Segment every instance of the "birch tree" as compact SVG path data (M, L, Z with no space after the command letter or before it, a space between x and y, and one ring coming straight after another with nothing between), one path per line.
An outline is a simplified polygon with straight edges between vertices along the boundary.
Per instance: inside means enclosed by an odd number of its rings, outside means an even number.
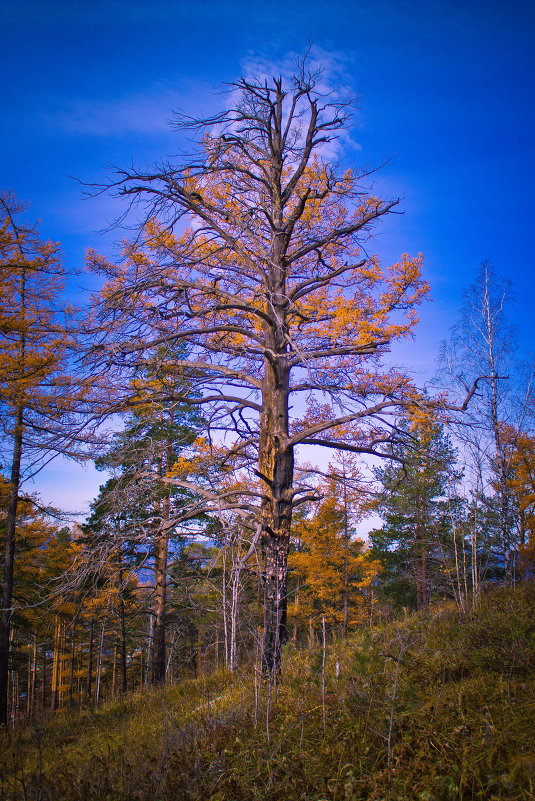
M455 429L467 461L471 462L473 485L479 488L479 498L484 500L487 512L495 517L495 536L489 547L500 553L508 578L512 575L516 548L514 514L508 483L510 464L504 432L512 425L520 435L528 422L527 411L532 395L532 373L520 389L516 334L508 319L508 314L513 298L510 282L498 276L487 260L481 264L474 282L465 293L458 322L452 329L449 341L444 344L441 355L441 378L463 393L478 375L484 375L468 413Z

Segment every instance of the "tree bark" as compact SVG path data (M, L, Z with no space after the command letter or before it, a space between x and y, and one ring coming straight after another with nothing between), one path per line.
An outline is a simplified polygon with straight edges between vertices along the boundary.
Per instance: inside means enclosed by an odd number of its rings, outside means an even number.
M417 538L419 550L419 554L417 555L416 574L417 604L417 609L424 609L427 605L427 546L426 541L425 528L422 524L418 524Z
M2 593L2 606L0 620L0 726L8 724L8 696L9 674L10 632L12 609L16 525L20 480L20 472L22 453L23 421L23 408L20 404L16 411L13 461L12 462L10 495L6 520L6 540L4 570Z
M343 562L344 566L343 584L343 637L347 638L349 610L349 543L350 545L348 518L348 504L345 467L344 466L343 479L343 493L344 515L344 558Z
M160 534L157 539L155 549L155 589L153 631L152 664L152 684L160 684L165 681L166 665L166 641L165 622L167 575L168 541L168 531L164 525ZM162 505L164 510L162 516L164 524L169 518L169 498L164 498Z
M496 329L491 299L491 281L488 262L483 264L484 272L484 284L483 311L485 328L486 342L488 349L488 362L490 369L490 386L491 390L490 405L490 418L495 450L496 470L498 475L499 515L499 525L506 570L506 580L511 581L514 565L511 550L512 545L508 522L509 514L509 501L507 483L507 467L500 427L498 379L495 350Z
M52 683L51 686L51 709L56 710L59 704L60 662L61 634L61 623L58 615L56 615L54 623L53 650Z
M73 700L74 680L75 652L75 620L73 620L71 627L71 646L70 663L69 672L68 695L68 708L71 709Z
M123 584L123 572L121 568L119 571L119 582L120 586L119 593L120 630L120 656L121 678L121 693L124 694L127 690L127 663L126 640L125 603L124 605Z
M47 693L47 648L46 643L43 643L42 658L42 691L41 702L43 711L46 707Z
M228 613L227 604L226 566L226 554L223 548L222 557L222 608L223 622L224 644L225 664L225 668L229 669L230 660L229 649Z
M101 628L101 632L99 641L99 645L97 663L96 691L95 696L95 702L98 707L100 697L100 691L102 670L103 648L104 642L105 626L107 621L107 617L104 617Z
M92 684L93 662L93 651L94 629L94 621L92 620L90 624L88 657L87 680L87 698L90 703L92 702Z
M37 672L37 659L38 655L37 642L37 633L34 633L33 653L32 674L31 679L30 698L29 717L32 717L35 709L36 678Z
M169 537L170 505L170 491L167 489L161 503L161 513L160 529L155 546L155 587L152 668L152 684L160 684L165 681L166 673L166 603ZM159 472L162 478L171 467L173 459L171 435L174 419L173 412L171 409L169 420L169 431L165 445L165 451L161 456Z
M241 570L239 564L231 569L231 600L230 631L230 655L229 668L231 672L235 672L237 665L237 629L239 609L239 589Z
M282 646L288 640L287 617L287 565L292 515L292 492L294 461L293 447L289 444L288 423L289 370L283 353L274 367L267 359L264 383L264 400L261 419L259 471L264 487L264 495L262 503L262 546L264 558L264 627L262 662L262 671L266 676L280 671Z

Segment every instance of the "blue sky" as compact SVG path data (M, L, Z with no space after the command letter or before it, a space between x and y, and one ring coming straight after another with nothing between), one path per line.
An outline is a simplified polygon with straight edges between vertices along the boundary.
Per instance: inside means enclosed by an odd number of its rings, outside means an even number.
M194 114L210 113L224 103L220 86L246 72L283 65L313 42L313 57L325 64L329 79L353 88L360 97L361 110L343 159L349 163L373 165L392 159L376 177L376 188L385 197L402 197L403 214L390 217L381 227L374 246L385 261L395 261L401 252L423 253L434 300L422 313L418 337L402 356L407 365L426 375L432 370L439 344L456 318L462 292L472 280L479 263L487 257L499 273L510 276L518 296L513 312L522 348L531 350L535 293L532 262L535 100L535 4L525 1L468 0L333 0L275 0L258 3L224 0L116 2L1 1L3 71L0 133L1 185L31 203L31 216L42 219L41 233L62 243L68 265L79 268L89 245L112 256L119 233L98 234L119 210L112 198L83 199L81 188L69 175L87 181L103 179L107 165L144 164L177 152L177 140L166 122L177 107ZM58 465L42 477L39 486L45 498L73 508L71 501L92 497L101 477ZM89 278L80 278L79 288L92 286Z

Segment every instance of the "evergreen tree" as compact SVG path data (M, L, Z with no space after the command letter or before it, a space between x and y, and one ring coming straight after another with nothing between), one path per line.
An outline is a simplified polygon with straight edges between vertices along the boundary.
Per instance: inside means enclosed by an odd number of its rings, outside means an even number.
M402 427L406 437L405 444L392 445L392 454L396 460L376 469L375 474L381 485L376 507L384 522L383 527L370 533L373 554L382 564L382 592L396 603L421 608L428 604L433 588L448 589L448 558L456 536L454 523L459 511L459 501L454 492L461 475L455 470L456 453L440 425L430 424L417 425L411 432L406 422Z
M107 483L95 505L88 529L99 529L93 563L105 564L112 552L123 568L135 569L150 564L154 572L152 615L151 679L155 684L164 681L166 670L166 599L170 552L170 545L181 545L184 534L184 526L179 530L177 521L190 494L186 489L170 485L166 480L180 455L192 447L198 435L201 421L194 408L175 399L184 391L185 378L182 371L171 375L162 368L157 371L138 373L132 384L132 412L126 420L124 430L114 436L114 441L107 453L96 460L97 467L114 471L114 478ZM161 363L165 365L165 355L160 353Z

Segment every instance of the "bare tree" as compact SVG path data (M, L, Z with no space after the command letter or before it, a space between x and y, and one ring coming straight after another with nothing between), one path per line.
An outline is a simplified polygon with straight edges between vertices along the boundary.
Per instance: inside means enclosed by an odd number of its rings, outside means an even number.
M287 565L292 509L316 495L313 487L294 479L294 450L303 444L381 456L396 433L396 417L418 397L406 376L380 367L392 341L410 336L416 323L415 308L428 291L420 276L421 259L404 255L399 263L383 271L376 256L367 253L373 225L396 208L397 200L383 201L366 188L367 170L343 171L327 157L338 132L350 123L354 104L321 92L319 74L309 74L302 63L291 80L240 80L230 86L231 108L204 120L178 116L176 126L197 138L198 150L173 163L158 163L152 171L118 170L113 181L103 189L127 198L146 221L134 242L126 247L123 263L117 268L92 254L92 265L106 274L108 282L94 312L102 331L92 353L119 379L126 369L156 368L155 347L163 342L188 342L188 357L167 361L165 371L191 369L197 374L195 390L182 399L203 406L207 423L201 458L212 458L222 472L249 476L247 492L217 481L198 483L183 463L165 477L168 482L197 491L200 501L189 513L234 511L254 537L259 526L263 558L264 604L263 671L270 675L280 668L281 645L286 639Z
M497 511L497 547L505 561L506 575L511 578L514 562L514 512L508 487L509 458L506 446L506 425L512 425L515 430L521 431L525 423L531 394L531 377L523 388L519 386L519 364L515 363L517 347L516 332L508 321L507 311L513 299L510 282L499 277L487 260L481 264L474 282L465 293L459 321L452 329L449 341L442 346L440 378L464 393L478 375L487 377L480 384L468 411L455 430L465 457L471 463L473 483L481 497L493 497Z

